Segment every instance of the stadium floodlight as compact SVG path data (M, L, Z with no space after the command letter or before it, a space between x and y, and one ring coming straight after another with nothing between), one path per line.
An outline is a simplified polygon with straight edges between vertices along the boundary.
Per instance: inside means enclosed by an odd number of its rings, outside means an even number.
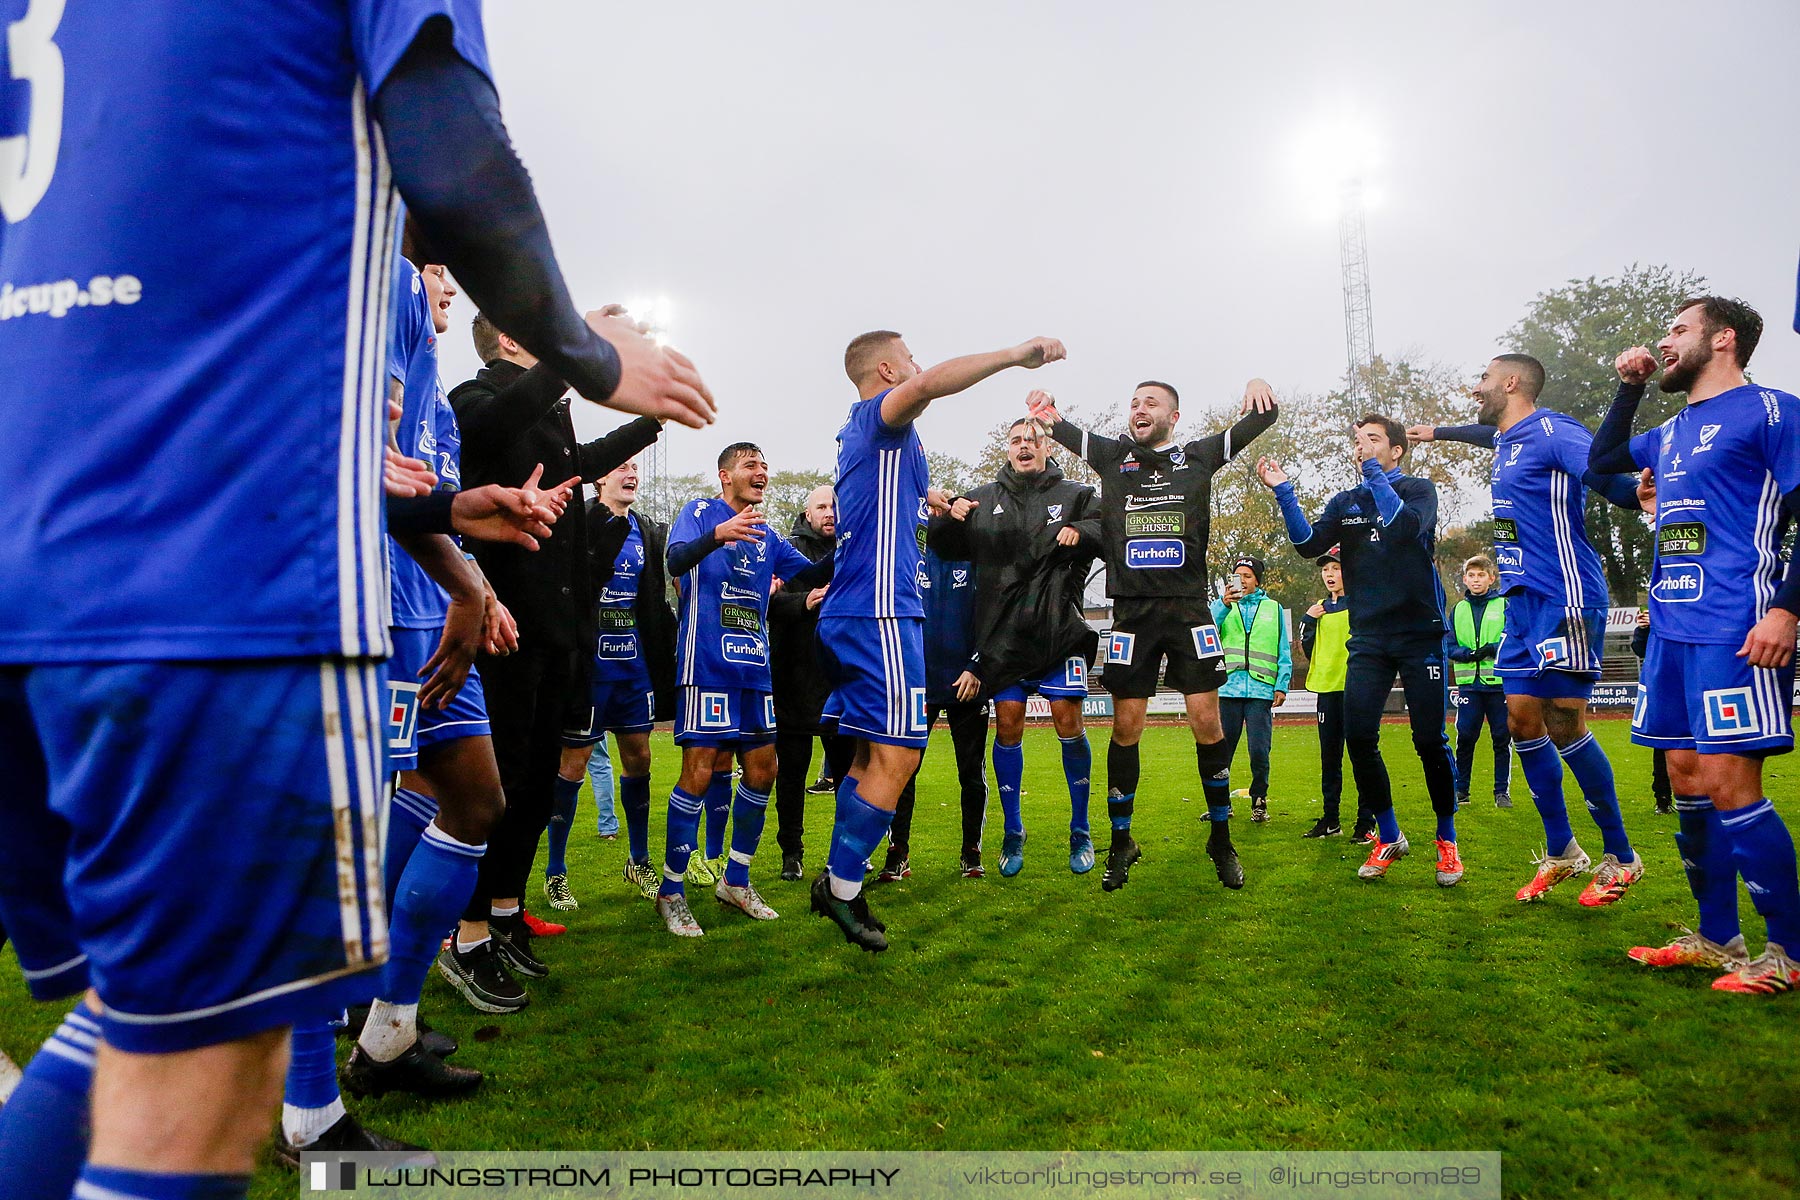
M1338 223L1349 387L1352 398L1361 399L1363 373L1373 360L1372 305L1364 213L1372 201L1367 182L1380 162L1380 146L1370 127L1352 109L1341 108L1305 132L1297 143L1298 162L1308 182L1309 194L1328 204Z

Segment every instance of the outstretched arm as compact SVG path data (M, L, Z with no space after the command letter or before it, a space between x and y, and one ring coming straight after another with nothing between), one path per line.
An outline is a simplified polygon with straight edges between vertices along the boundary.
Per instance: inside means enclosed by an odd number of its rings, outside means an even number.
M1475 424L1466 424L1455 426L1439 426L1417 425L1408 427L1406 431L1408 442L1414 444L1433 441L1453 441L1493 449L1498 433L1497 427Z
M1010 367L1032 369L1065 358L1066 352L1060 340L1039 337L1007 349L952 359L936 365L901 383L885 394L881 406L882 422L891 428L900 428L917 419L934 400L961 392L981 381Z
M1292 483L1277 460L1264 456L1257 461L1257 473L1260 480L1273 490L1282 514L1288 536L1300 555L1310 558L1320 555L1339 541L1340 523L1336 498L1328 503L1317 524L1308 520L1303 511Z
M1080 457L1097 471L1104 472L1115 466L1124 457L1120 441L1115 438L1096 437L1086 430L1062 418L1057 408L1054 396L1042 390L1035 390L1028 394L1026 401L1029 414L1048 428L1053 439Z

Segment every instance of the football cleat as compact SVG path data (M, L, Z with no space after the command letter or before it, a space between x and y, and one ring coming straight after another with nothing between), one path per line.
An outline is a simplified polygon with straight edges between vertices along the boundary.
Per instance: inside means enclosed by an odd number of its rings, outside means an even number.
M982 861L982 855L979 848L965 848L962 853L960 867L962 877L974 879L984 878L985 870Z
M1023 867L1023 850L1026 839L1025 831L1021 830L1016 833L1009 832L1004 834L1003 839L1002 856L999 867L1000 875L1010 878L1019 874Z
M1229 840L1225 840L1219 845L1208 844L1207 853L1212 859L1219 882L1227 889L1238 890L1244 886L1245 876L1234 847Z
M553 909L561 911L571 911L579 908L579 904L572 894L566 873L546 877L544 885L544 893L548 902Z
M1396 842L1382 843L1377 836L1372 843L1373 848L1368 858L1358 869L1357 873L1360 878L1373 879L1385 876L1390 866L1407 855L1410 849L1410 844L1402 833Z
M1102 890L1108 892L1120 889L1128 883L1130 868L1141 859L1141 851L1137 843L1127 834L1121 841L1116 835L1109 852L1102 880Z
M1658 947L1634 946L1627 951L1628 958L1654 968L1689 967L1734 971L1748 965L1749 958L1743 936L1738 933L1726 944L1717 943L1694 931L1682 927L1683 934L1666 945Z
M280 1166L298 1172L301 1154L350 1152L420 1152L418 1157L396 1165L426 1166L435 1165L437 1160L418 1146L387 1137L365 1128L350 1115L345 1114L315 1140L299 1148L290 1143L283 1132L278 1129L272 1147L272 1156Z
M659 892L661 881L660 872L648 861L628 861L622 874L624 881L636 888L646 899L655 900Z
M1079 875L1088 873L1093 869L1096 859L1092 838L1087 830L1076 830L1070 832L1069 845L1069 867L1072 873Z
M754 919L764 921L777 919L778 913L767 904L750 884L739 886L728 884L722 880L715 890L715 897L723 904L741 911Z
M1600 907L1609 905L1622 898L1632 885L1643 877L1644 865L1640 855L1635 854L1630 863L1622 863L1610 853L1604 855L1602 863L1577 899L1584 907Z
M687 884L700 887L712 887L721 879L721 873L715 870L712 861L705 859L700 853L692 853L683 878Z
M426 1050L422 1042L417 1040L392 1061L380 1062L372 1058L361 1045L356 1046L342 1072L342 1081L346 1090L357 1097L380 1096L395 1091L406 1092L429 1100L464 1095L478 1088L483 1078L481 1071L447 1064Z
M869 911L866 899L861 893L849 900L840 899L831 892L829 872L825 871L815 878L810 890L810 908L815 915L831 919L839 928L848 942L868 952L877 953L885 951L888 947L883 925Z
M1317 839L1342 835L1341 825L1321 817L1301 837L1309 839Z
M567 930L566 925L545 921L522 909L521 915L525 925L533 937L553 937L563 935Z
M1436 882L1441 887L1452 887L1461 881L1464 875L1464 868L1455 842L1441 839L1437 839L1438 860L1436 866Z
M659 895L656 900L657 913L662 917L669 932L679 937L692 938L703 936L704 932L691 912L683 893L676 893L667 895Z
M1782 946L1769 941L1763 954L1744 965L1714 980L1712 989L1741 994L1774 994L1800 987L1800 965L1788 956Z
M1533 861L1538 864L1534 878L1516 893L1515 898L1518 902L1527 903L1541 900L1557 885L1576 874L1588 870L1591 864L1589 856L1571 841L1574 852L1563 856L1533 855Z

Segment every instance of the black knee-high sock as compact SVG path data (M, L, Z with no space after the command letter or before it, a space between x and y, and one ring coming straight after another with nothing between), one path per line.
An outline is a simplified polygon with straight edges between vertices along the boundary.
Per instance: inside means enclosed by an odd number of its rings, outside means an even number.
M1110 823L1116 838L1127 836L1130 830L1139 775L1139 748L1137 744L1123 745L1114 741L1109 743L1107 756L1108 809Z
M1208 744L1196 743L1197 764L1210 819L1209 844L1229 841L1229 821L1231 814L1229 773L1230 769L1230 745L1222 739Z

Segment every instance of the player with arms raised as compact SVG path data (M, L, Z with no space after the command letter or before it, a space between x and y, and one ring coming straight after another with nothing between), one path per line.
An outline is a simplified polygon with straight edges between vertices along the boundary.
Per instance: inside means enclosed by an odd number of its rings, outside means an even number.
M871 915L861 887L868 859L890 828L901 792L917 768L927 736L922 605L919 588L928 518L926 457L913 423L934 400L953 395L1008 367L1033 369L1066 356L1060 341L1039 337L1008 349L954 359L921 370L899 333L883 330L858 335L845 350L845 370L860 394L838 436L835 578L823 604L818 630L822 664L835 689L824 707L825 720L856 740L851 768L838 783L836 819L827 868L811 885L811 909L836 923L849 942L871 952L886 950L885 925Z
M1163 661L1168 661L1167 682L1183 694L1210 821L1207 850L1222 885L1241 889L1245 877L1230 837L1230 757L1220 717L1217 691L1227 678L1223 648L1210 611L1207 560L1213 475L1278 418L1274 395L1265 381L1254 378L1246 387L1238 421L1227 430L1182 445L1172 437L1180 415L1177 389L1158 380L1140 383L1129 400L1127 434L1113 439L1097 437L1062 419L1051 396L1035 392L1030 401L1032 416L1050 424L1053 439L1081 456L1100 475L1102 544L1107 564L1107 592L1115 600L1114 625L1103 651L1103 681L1114 698L1115 711L1107 762L1108 804L1112 835L1101 887L1108 892L1123 887L1141 852L1130 831L1139 774L1139 746L1149 697L1155 693Z

